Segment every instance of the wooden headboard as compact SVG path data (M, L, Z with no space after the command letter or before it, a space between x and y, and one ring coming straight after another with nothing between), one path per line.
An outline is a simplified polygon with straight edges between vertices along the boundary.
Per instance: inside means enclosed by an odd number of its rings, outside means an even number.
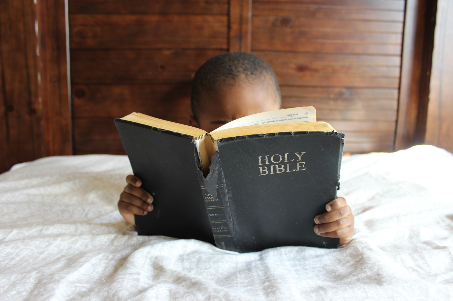
M37 32L16 30L38 50L28 45L23 54L39 76L29 78L28 108L14 113L28 116L23 131L33 139L33 148L24 155L12 156L4 162L3 171L14 163L50 155L88 154L92 153L125 154L112 119L137 111L161 118L187 124L190 112L190 82L195 71L208 59L221 53L238 51L254 53L268 62L276 72L281 87L283 107L314 105L317 109L318 120L326 121L346 134L345 152L360 153L401 149L420 142L424 126L418 117L424 109L426 115L429 78L424 75L432 65L426 54L432 50L433 21L427 17L437 14L432 0L259 0L178 0L168 1L114 0L70 0L66 2L51 0L26 10L27 15L36 16ZM13 115L11 106L0 106L2 113ZM7 151L11 155L21 147L10 143ZM31 132L25 128L42 125ZM0 66L7 71L8 65Z

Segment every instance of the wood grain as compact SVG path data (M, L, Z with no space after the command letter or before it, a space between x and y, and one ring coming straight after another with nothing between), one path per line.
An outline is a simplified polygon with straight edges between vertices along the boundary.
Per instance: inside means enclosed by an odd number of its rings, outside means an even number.
M342 8L319 5L307 5L306 3L294 2L269 2L253 1L253 16L264 15L269 16L293 16L317 19L333 19L354 20L379 21L404 22L404 10L399 11L377 10L370 9L366 6L360 7L348 7L343 6ZM373 1L374 4L382 1ZM388 3L392 1L384 1Z
M90 83L94 84L99 83L122 83L126 82L133 83L190 83L194 73L205 61L214 56L222 53L225 51L211 50L169 49L171 50L73 50L71 54L72 74L72 84Z
M227 49L228 46L227 17L220 15L216 16L208 15L70 15L70 41L71 49L82 48L196 48L219 49Z
M297 3L302 4L313 6L322 6L337 7L345 9L365 8L367 9L390 10L403 11L405 7L405 0L383 0L378 1L374 0L298 0ZM285 4L291 4L297 1L289 0L259 0L255 2L263 2Z
M201 1L172 0L171 2L164 0L155 0L151 1L143 0L121 0L117 1L89 0L90 1L69 0L69 12L72 14L156 14L160 15L165 14L199 14L222 15L228 15L228 0L207 1L199 0Z
M26 1L19 0L15 1L0 1L0 173L8 171L14 164L35 159L44 156L42 120L42 106L38 98L38 84L36 50L36 37L34 24L35 8Z
M40 78L39 97L43 104L43 115L45 135L45 156L58 155L70 155L73 153L72 148L72 128L70 98L68 60L69 52L67 30L66 2L57 0L44 1L39 1L36 6L37 20L39 31L38 41L39 51L39 66L38 70Z
M251 28L252 0L229 0L229 28L228 26L229 33L229 52L247 52L247 53L251 51Z
M427 128L426 133L426 143L438 146L444 148L453 154L453 87L451 83L453 76L453 58L451 55L451 49L453 49L453 6L451 1L439 0L438 5L434 45L433 61L431 74L432 74L430 86Z

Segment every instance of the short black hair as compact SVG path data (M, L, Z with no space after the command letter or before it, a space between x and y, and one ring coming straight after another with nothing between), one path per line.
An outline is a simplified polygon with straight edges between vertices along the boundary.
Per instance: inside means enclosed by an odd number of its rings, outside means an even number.
M279 105L281 102L281 95L279 85L275 74L271 66L262 59L255 55L250 53L236 52L230 52L215 56L204 63L196 72L192 81L191 100L191 106L193 114L196 119L204 102L211 92L217 92L223 90L228 83L236 82L239 80L254 80L267 81L271 80L275 85L275 90Z

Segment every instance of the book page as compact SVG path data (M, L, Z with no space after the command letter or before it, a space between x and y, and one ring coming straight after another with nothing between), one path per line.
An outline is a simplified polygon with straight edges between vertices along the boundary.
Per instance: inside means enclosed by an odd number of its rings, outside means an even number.
M299 107L266 112L251 115L237 119L226 124L220 127L213 131L214 132L221 130L246 126L259 125L277 123L302 122L316 122L316 109L312 106L307 107Z

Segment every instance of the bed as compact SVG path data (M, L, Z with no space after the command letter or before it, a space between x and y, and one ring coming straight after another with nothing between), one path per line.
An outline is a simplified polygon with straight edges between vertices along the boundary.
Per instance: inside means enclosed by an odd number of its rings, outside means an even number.
M424 145L393 153L374 153L344 157L342 166L340 195L346 198L355 215L355 236L347 246L334 250L300 247L282 247L255 253L242 254L221 250L209 244L194 240L180 240L164 236L141 237L123 220L116 207L118 197L125 184L125 176L132 172L126 156L94 155L43 158L32 162L15 165L10 171L0 175L0 300L261 300L453 300L453 155L442 149Z

